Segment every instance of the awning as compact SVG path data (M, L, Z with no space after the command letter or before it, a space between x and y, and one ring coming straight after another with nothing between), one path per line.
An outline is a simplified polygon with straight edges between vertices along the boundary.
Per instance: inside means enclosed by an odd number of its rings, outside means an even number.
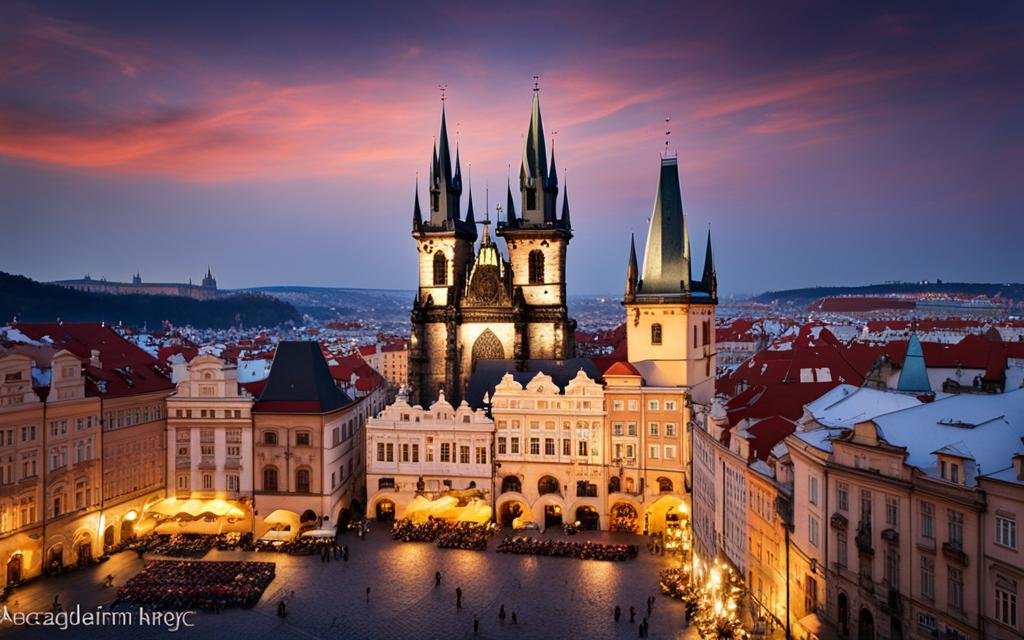
M165 498L148 508L147 513L156 514L169 517L188 516L195 518L205 515L210 515L218 517L241 518L245 516L245 511L229 501L222 499L212 499L206 500L196 499L182 500L175 498Z
M197 520L171 521L162 523L156 527L155 533L160 534L191 534L214 535L220 534L223 522L220 518L210 521L202 519Z
M269 530L260 536L259 540L264 541L290 541L294 539L297 533L296 531L290 530Z
M283 509L278 509L268 514L264 519L265 523L271 525L280 525L288 527L297 532L300 522L300 518L297 513Z
M820 633L823 625L820 619L816 613L811 613L799 620L798 625L809 633L816 634Z
M308 530L302 533L300 537L319 538L334 538L336 534L336 528L326 528L324 529L318 529Z

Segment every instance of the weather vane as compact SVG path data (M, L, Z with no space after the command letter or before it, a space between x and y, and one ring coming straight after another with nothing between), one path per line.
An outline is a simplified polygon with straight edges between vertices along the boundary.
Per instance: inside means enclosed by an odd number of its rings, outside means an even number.
M671 131L669 127L671 118L666 116L665 121L665 142L664 157L669 157L669 151L670 137Z
M447 83L445 83L437 85L440 91L441 99L443 103L446 99L446 95Z
M539 89L539 75L533 75L534 85L533 91L538 93Z

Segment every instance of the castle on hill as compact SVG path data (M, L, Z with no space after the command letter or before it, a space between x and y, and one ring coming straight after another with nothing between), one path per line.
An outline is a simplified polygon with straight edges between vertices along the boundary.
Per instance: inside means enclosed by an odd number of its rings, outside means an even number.
M140 273L133 274L131 282L123 282L109 281L105 279L94 279L87 275L80 279L54 281L50 283L81 291L119 295L129 295L133 294L186 297L198 300L208 300L220 297L224 294L217 289L217 282L209 267L199 285L193 284L190 278L189 283L144 283Z

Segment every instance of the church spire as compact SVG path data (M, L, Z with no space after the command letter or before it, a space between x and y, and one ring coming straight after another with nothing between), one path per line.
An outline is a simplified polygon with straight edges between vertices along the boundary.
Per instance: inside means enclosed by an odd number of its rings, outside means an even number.
M421 211L418 187L418 177L417 175L414 201L413 224L413 231L419 231L422 226L422 215Z
M570 212L569 206L567 184L563 190L563 197L560 223L563 228L567 229L571 229Z
M689 240L684 215L676 157L661 158L661 166L655 204L650 220L641 276L641 292L647 294L677 294L689 292L691 284Z
M461 169L457 150L455 161L455 171L453 175L452 162L447 127L445 105L442 100L440 131L437 142L431 175L430 190L431 194L430 225L434 227L450 227L452 223L459 221L459 202L462 190L461 177Z
M521 217L524 224L541 226L555 222L556 215L555 200L557 196L557 179L552 181L548 165L548 159L539 101L539 89L535 78L535 83L530 122L525 142L520 173L520 186L522 198L522 208Z
M701 283L703 290L713 299L717 299L717 278L713 260L711 233L710 226L708 230L703 272Z
M506 224L513 228L516 224L516 216L514 200L511 190L510 179L509 180L507 186Z
M638 270L634 234L631 233L630 242L630 253L627 266L626 283L626 297L628 301L635 295L638 283Z
M475 217L473 205L471 183L468 192L468 205L466 217L465 221L467 225L475 225Z

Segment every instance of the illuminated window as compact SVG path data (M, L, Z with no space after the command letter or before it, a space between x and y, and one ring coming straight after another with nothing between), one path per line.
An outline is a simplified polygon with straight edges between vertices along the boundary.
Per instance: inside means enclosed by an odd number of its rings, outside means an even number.
M447 259L442 251L437 251L434 256L433 261L433 284L436 286L443 286L447 284Z

